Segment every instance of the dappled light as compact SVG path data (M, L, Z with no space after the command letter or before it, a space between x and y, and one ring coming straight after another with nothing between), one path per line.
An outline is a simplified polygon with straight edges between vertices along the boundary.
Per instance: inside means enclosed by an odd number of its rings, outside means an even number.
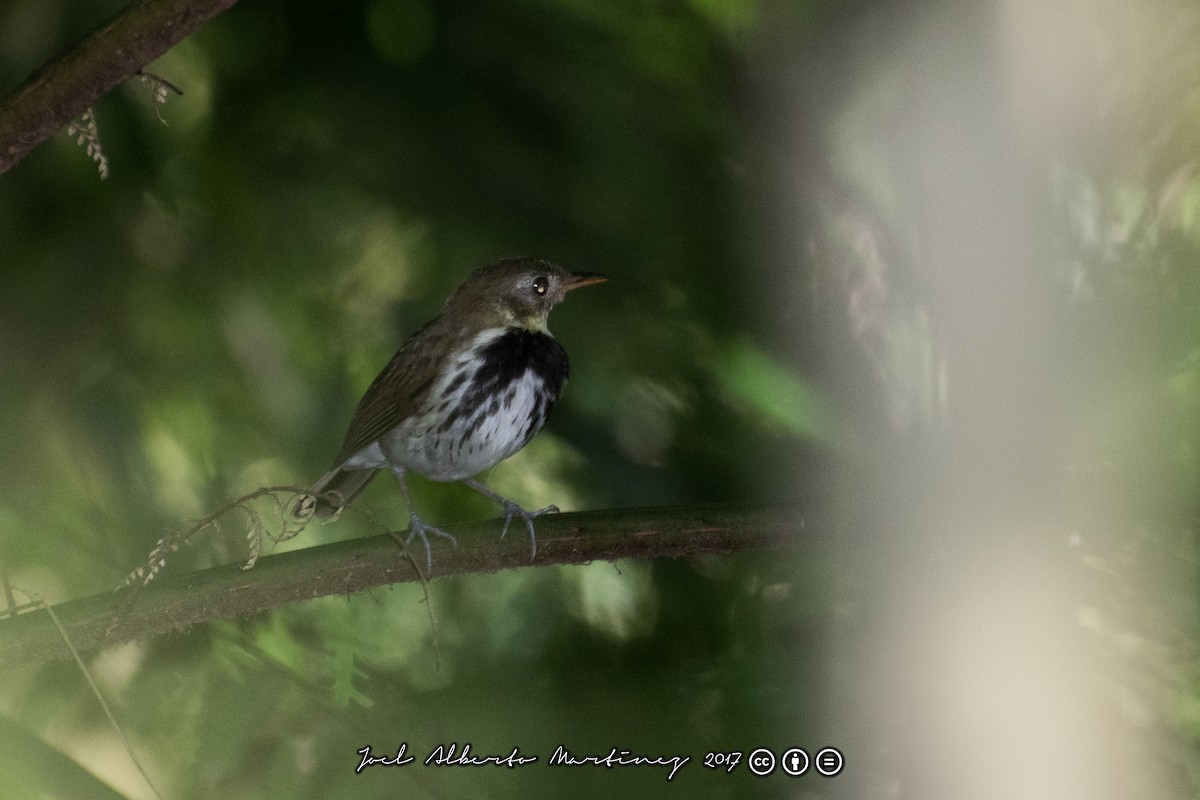
M570 602L575 614L599 634L619 640L643 637L653 632L658 622L656 595L650 566L646 564L632 563L619 567L606 563L596 563L564 575L564 579L573 584L576 597Z
M1141 798L1197 795L1197 488L1200 477L1200 11L1163 0L1128 5L1072 0L939 3L694 0L670 4L541 0L298 4L243 0L143 67L183 93L134 77L96 100L75 134L59 133L0 175L0 602L0 641L54 604L93 599L111 634L142 598L167 632L76 652L45 665L0 649L0 797L584 797ZM554 408L529 444L476 476L503 503L455 483L410 476L411 509L389 468L351 499L321 492L363 393L476 267L523 255L589 276L522 321L560 387L524 417ZM0 82L7 93L126 4L16 0L0 6ZM843 773L786 775L785 752L842 750ZM477 766L422 763L437 746L455 744L493 761ZM608 754L691 758L668 783L661 765L603 762ZM213 576L231 581L194 616L174 615ZM292 564L302 577L263 601L267 576ZM404 544L415 514L445 535ZM750 769L756 747L780 757L766 777ZM443 354L435 346L408 365L420 376ZM447 329L494 323L489 307ZM586 760L551 766L558 747ZM513 367L509 385L543 374ZM611 519L631 528L613 548ZM515 748L536 763L504 763ZM388 763L405 746L416 762Z

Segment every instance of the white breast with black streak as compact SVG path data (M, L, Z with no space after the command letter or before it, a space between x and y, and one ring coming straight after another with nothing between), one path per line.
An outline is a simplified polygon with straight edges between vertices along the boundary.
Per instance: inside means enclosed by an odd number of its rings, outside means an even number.
M542 428L570 373L566 351L549 333L517 327L487 329L478 334L468 348L439 374L423 412L410 417L379 442L386 460L436 481L457 481L477 475L517 452Z

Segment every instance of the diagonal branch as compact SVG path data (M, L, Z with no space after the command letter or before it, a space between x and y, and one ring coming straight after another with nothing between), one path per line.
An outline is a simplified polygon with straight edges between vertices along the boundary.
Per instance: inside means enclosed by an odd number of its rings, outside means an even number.
M14 166L35 147L61 130L109 91L163 54L205 22L234 4L237 0L135 0L113 19L90 34L76 46L42 67L0 102L0 175Z
M292 603L333 594L347 595L380 585L420 580L420 575L390 534L337 542L264 558L251 570L229 565L154 583L143 589L106 593L58 605L54 611L77 650L82 651L187 627L209 620L250 615ZM538 520L538 555L533 567L635 558L668 558L742 551L794 549L815 544L803 513L793 508L694 507L587 512L546 516ZM530 566L528 540L520 535L497 541L498 522L490 521L455 527L460 542L472 544L434 549L434 580L458 574L485 573ZM69 651L44 608L0 621L0 668L68 657Z

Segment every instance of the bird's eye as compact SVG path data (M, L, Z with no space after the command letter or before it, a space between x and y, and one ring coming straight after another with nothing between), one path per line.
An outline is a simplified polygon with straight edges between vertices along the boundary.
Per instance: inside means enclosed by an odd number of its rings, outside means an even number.
M539 276L533 279L532 285L533 291L538 295L545 295L549 287L549 280L544 276Z

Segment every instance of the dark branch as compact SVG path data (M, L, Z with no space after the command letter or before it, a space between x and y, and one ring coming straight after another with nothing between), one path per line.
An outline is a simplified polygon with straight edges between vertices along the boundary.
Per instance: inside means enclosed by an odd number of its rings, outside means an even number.
M333 594L347 595L380 585L420 580L413 561L407 558L390 533L334 543L262 558L251 571L228 565L173 579L161 579L142 589L124 589L58 605L53 609L79 652L186 627L209 620L250 615L292 603ZM706 506L699 507L590 512L547 516L539 519L537 566L635 558L666 558L767 549L792 549L813 544L804 513L788 508L737 508ZM498 521L455 526L460 548L434 546L434 578L530 566L528 538L513 533L503 542L497 540ZM0 621L0 667L68 657L69 651L44 608ZM418 564L424 561L422 550L414 555Z
M237 0L136 0L113 19L92 33L79 44L41 68L0 103L0 175L10 169L35 147L61 130L104 95L160 56L212 17L233 5Z

